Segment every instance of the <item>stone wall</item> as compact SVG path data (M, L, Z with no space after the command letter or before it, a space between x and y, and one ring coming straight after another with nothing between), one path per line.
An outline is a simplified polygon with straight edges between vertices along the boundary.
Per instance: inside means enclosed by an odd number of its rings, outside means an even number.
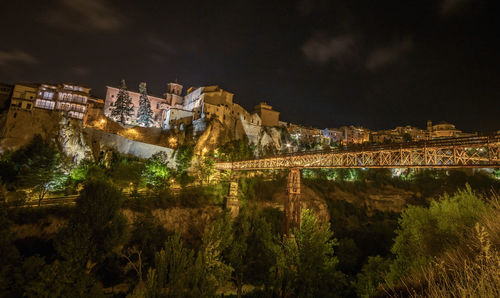
M107 149L114 149L123 154L128 154L143 158L149 158L154 154L161 151L165 152L171 156L171 160L169 161L169 165L175 165L174 156L174 150L172 149L155 145L132 140L123 136L110 133L100 130L88 127L83 129L93 149L93 151Z

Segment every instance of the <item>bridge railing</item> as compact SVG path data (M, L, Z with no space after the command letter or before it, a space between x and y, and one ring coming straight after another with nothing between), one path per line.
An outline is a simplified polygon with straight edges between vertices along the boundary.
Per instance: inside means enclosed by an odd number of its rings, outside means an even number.
M304 156L314 154L330 154L343 153L366 152L381 151L386 150L409 149L441 147L450 147L454 146L459 147L473 146L483 144L493 144L500 143L500 134L494 134L496 135L467 137L443 138L439 139L418 141L400 143L380 144L373 145L371 144L359 144L324 150L315 150L291 152L267 156L260 158L255 158L237 161L234 162L241 162L266 159L279 158L293 156ZM231 163L228 161L224 161L220 160L216 163Z

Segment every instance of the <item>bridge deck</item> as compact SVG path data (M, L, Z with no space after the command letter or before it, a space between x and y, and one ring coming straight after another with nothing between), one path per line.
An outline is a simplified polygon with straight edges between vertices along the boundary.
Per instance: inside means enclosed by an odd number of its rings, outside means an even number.
M356 146L339 149L320 151L309 151L284 154L270 157L232 162L216 162L216 169L249 170L283 169L296 168L459 168L500 167L500 135L493 136L456 138L382 145Z

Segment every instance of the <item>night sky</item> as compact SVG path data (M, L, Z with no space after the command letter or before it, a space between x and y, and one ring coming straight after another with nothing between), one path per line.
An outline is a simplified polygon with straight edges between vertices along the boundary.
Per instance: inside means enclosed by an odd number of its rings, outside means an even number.
M118 85L121 78L126 79L130 89L138 89L139 82L146 81L151 94L160 95L165 92L167 83L177 79L184 87L216 84L235 94L235 101L251 111L259 101L266 101L280 111L282 120L322 128L353 124L375 129L385 129L408 124L424 128L427 120L452 122L463 131L496 131L500 128L500 19L493 1L468 0L362 1L333 0L269 1L182 1L34 0L0 0L0 82L12 83L18 81L49 82L74 82L89 86L97 96L105 96L105 85Z

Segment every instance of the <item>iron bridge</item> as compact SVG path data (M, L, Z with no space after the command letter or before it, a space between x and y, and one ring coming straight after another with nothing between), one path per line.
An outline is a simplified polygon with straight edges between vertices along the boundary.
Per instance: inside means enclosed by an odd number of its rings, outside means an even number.
M231 162L216 162L216 168L220 170L260 170L306 168L491 168L500 167L500 134L492 136L470 137L443 139L382 145L356 146L339 149L320 151L297 152L262 158Z

